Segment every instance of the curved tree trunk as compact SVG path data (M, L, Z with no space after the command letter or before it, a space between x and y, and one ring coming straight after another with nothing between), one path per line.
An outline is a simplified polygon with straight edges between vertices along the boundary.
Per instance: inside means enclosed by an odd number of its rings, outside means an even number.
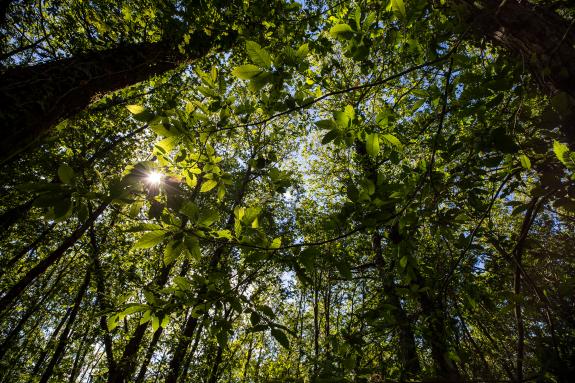
M185 54L181 53L173 42L144 43L117 47L101 51L93 51L82 55L27 67L16 67L5 70L0 76L0 103L2 107L0 114L0 128L3 132L3 138L0 144L0 160L4 160L32 144L47 131L64 119L74 115L86 108L99 95L124 88L175 68L185 61L203 57L214 47L217 36L211 37L202 32L196 32L191 39L192 43Z

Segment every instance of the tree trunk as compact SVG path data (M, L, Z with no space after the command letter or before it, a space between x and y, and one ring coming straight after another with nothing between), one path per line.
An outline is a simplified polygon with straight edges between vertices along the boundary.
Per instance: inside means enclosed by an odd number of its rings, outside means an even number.
M102 203L87 220L79 227L55 250L47 257L42 260L34 267L18 282L0 299L0 313L12 305L14 301L34 280L48 269L52 265L57 261L77 242L93 223L104 211L108 205L107 203Z
M53 347L56 340L62 328L67 323L69 316L71 312L71 308L69 308L59 322L46 344L46 345L40 354L33 370L31 374L36 375L40 371L41 367L45 360L48 354L49 350Z
M379 232L375 232L372 236L372 245L375 256L375 262L381 282L383 283L383 293L389 300L390 304L395 307L394 313L395 321L398 327L399 345L399 353L402 366L401 379L411 379L417 377L421 371L415 340L415 336L411 324L407 315L395 290L396 287L392 276L387 273L385 267L385 263L382 252L382 237Z
M187 357L184 363L184 365L181 377L183 382L188 382L187 377L189 368L198 346L203 329L204 325L204 321L200 321L198 327L196 331L195 339L190 352Z
M40 300L36 301L36 303L26 311L17 324L8 334L0 345L0 360L2 360L6 352L8 351L13 340L20 332L33 314L38 314L39 312L44 306L45 301L51 298L55 290L59 287L59 283L61 279L67 271L69 265L65 265L61 271L59 271L54 282L50 288L45 292ZM52 271L46 279L47 279L46 283L42 285L39 291L44 291L44 289L49 283L53 273Z
M153 335L152 339L149 345L143 360L142 365L138 374L135 380L135 383L143 383L145 376L149 363L151 360L155 350L157 344L163 332L163 328L161 326Z
M516 300L514 310L517 329L516 364L515 382L523 382L523 372L525 341L525 328L523 318L522 305L520 297L522 293L522 283L521 272L523 267L522 262L525 241L527 237L532 224L537 214L538 206L538 197L534 197L531 201L525 215L513 254L514 262L515 262L513 287Z
M223 347L219 344L218 343L216 355L211 371L210 376L208 383L217 383L219 372L219 365L221 364L223 352Z
M314 338L313 336L314 344L314 358L313 373L316 377L318 373L319 349L319 331L320 333L319 324L319 295L318 291L319 289L318 284L317 271L314 270L315 278L314 284L313 301L313 316Z
M108 383L123 383L129 380L132 374L142 340L143 340L149 322L138 325L128 343L125 347L121 358L116 364L115 370L110 372L108 379ZM164 267L154 282L158 287L163 288L168 279L173 263L172 265Z
M183 336L179 341L177 346L170 361L168 375L166 379L166 383L175 383L179 377L185 355L192 339L192 337L198 322L198 318L193 316L191 312L184 325ZM240 205L244 198L251 175L251 166L247 165L242 181L233 201L230 214L227 221L225 228L229 229L233 228L235 218L234 211L235 207ZM208 272L212 272L218 269L219 263L224 253L225 245L220 245L215 250L210 259L208 267ZM205 287L197 292L198 303L195 305L199 305L203 303L206 291Z
M482 0L478 1L468 0L459 0L452 3L463 11L464 22L468 24L477 38L487 37L496 44L501 46L519 57L522 63L529 68L533 76L545 92L552 95L560 91L567 93L571 98L571 102L575 105L575 36L575 29L573 25L548 8L525 1L515 0ZM575 129L573 122L575 118L575 113L570 113L565 119L561 129L571 143L575 142ZM564 112L569 114L569 109Z
M103 313L110 307L106 299L106 291L105 278L103 273L99 256L99 248L95 234L94 225L91 225L90 230L90 238L92 247L93 269L96 281L96 302ZM103 336L109 374L115 372L116 367L113 355L112 343L112 338L107 325L107 320L105 315L101 315L99 320L102 333L103 331Z
M185 54L180 53L175 43L166 41L121 46L100 51L93 51L85 54L28 67L9 68L0 75L0 103L3 107L0 113L1 128L4 135L0 145L0 160L5 160L30 145L51 128L64 119L72 116L83 110L100 95L132 85L175 68L186 60L198 59L206 55L214 46L215 37L211 37L202 32L197 32L191 37L192 45Z
M248 372L249 368L249 364L251 360L253 349L254 341L254 337L252 337L250 341L250 342L246 359L244 366L243 375L243 380L246 381L247 379Z

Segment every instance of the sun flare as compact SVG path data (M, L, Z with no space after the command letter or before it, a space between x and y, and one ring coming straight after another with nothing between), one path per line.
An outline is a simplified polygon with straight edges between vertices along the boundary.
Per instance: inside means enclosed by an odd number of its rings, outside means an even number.
M146 180L149 184L154 185L159 185L161 182L163 178L163 174L159 172L155 171L152 171L146 178Z

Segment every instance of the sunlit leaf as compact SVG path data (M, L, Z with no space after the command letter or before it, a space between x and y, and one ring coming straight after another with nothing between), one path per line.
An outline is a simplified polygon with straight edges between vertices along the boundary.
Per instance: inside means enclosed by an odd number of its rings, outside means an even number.
M377 156L378 155L380 150L379 137L377 133L371 133L367 135L366 140L366 150L368 154L369 155L373 157Z
M232 70L232 74L237 77L243 80L249 80L257 76L263 72L260 68L254 65L250 64L246 64L235 68Z
M258 44L252 41L246 41L246 49L249 57L253 63L261 67L266 69L271 67L271 58L269 53ZM243 77L237 76L241 79Z

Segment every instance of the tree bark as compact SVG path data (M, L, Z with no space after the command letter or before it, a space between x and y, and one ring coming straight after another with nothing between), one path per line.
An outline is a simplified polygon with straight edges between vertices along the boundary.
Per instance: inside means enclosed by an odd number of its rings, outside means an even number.
M38 290L45 292L40 300L39 300L23 314L17 325L11 330L0 345L0 360L2 360L6 352L8 351L13 340L20 332L33 314L39 314L39 311L47 300L51 298L53 293L59 286L59 282L67 270L69 265L65 265L63 269L59 271L53 284L47 291L44 290L49 283L52 276L52 272L47 278L47 282Z
M163 332L163 328L161 326L153 335L152 339L144 357L140 370L135 380L135 383L143 383L147 370L149 364L151 360L155 350L157 344Z
M67 322L70 315L72 309L70 307L59 322L46 344L46 345L40 354L34 368L32 372L33 375L36 375L39 371L47 356L50 348L53 347L60 332L62 328Z
M211 37L202 32L195 32L191 39L193 44L184 55L178 50L177 45L171 41L164 41L121 46L105 50L89 52L85 54L28 67L9 68L0 75L0 104L3 105L0 117L3 138L0 144L0 160L4 160L32 144L52 127L64 119L72 116L83 110L100 95L127 87L175 68L185 61L198 59L204 56L214 47L217 36ZM231 34L225 44L233 41L235 37Z
M183 382L188 382L187 377L189 368L198 346L203 329L204 325L204 321L200 321L198 327L196 331L195 339L189 354L188 355L184 363L184 365L181 377Z
M522 283L521 272L523 267L522 262L525 241L527 237L532 224L537 214L538 204L538 197L534 197L531 201L525 215L516 245L513 252L513 257L515 262L513 287L516 300L514 310L517 329L516 362L515 382L523 382L523 371L525 348L525 328L523 318L523 314L522 305L520 297L522 293Z
M575 104L575 40L575 27L552 10L542 6L533 4L527 1L513 0L482 0L478 1L468 0L457 0L452 3L462 11L464 22L469 25L475 37L481 39L486 37L496 44L503 47L521 59L522 64L528 68L537 82L546 93L552 95L560 91L564 92L570 96L572 104ZM571 143L575 142L575 113L566 110L561 129Z

